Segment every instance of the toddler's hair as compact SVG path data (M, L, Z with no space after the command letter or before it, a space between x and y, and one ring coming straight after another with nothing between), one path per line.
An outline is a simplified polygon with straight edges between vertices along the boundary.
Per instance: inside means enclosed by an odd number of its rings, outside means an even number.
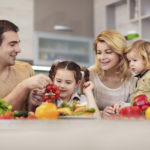
M53 82L55 77L55 76L58 69L65 69L71 71L75 72L74 73L74 78L75 76L76 83L78 83L78 81L82 79L82 71L84 75L84 78L85 82L89 81L89 70L85 67L80 67L79 65L72 61L63 61L61 62L55 62L53 63L49 72L49 76Z
M143 56L142 57L143 59L146 63L146 69L150 69L150 42L143 40L139 40L135 41L128 46L125 50L125 55L128 55L126 54L133 50L136 51L137 55Z

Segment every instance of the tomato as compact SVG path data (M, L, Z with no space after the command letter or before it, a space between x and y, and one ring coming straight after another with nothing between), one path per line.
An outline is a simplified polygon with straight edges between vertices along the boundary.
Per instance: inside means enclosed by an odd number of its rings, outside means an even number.
M128 117L129 118L133 117L137 118L141 116L142 114L142 110L137 106L129 106L122 108L119 113L120 116Z
M53 100L55 100L55 95L52 95L49 97Z
M59 99L60 93L59 89L58 91L57 89L55 93L55 98L56 100Z
M49 99L49 95L44 95L42 99L44 102L48 100Z
M45 103L36 108L35 115L38 119L57 119L58 117L58 113L56 105L52 103Z
M46 87L45 92L48 93L49 93L52 88L52 85L50 84L49 83Z
M48 103L52 103L54 101L52 99L48 99L47 101Z
M52 92L55 93L57 89L57 86L56 85L52 85Z

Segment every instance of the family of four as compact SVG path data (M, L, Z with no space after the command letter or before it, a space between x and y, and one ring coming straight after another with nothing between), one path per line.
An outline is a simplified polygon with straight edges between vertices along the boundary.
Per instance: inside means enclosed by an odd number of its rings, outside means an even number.
M58 107L63 101L71 105L73 103L73 99L76 98L89 107L94 107L96 110L96 118L113 115L117 113L121 107L128 105L134 97L140 94L146 94L149 98L150 92L150 43L143 40L136 41L127 47L125 37L118 32L113 30L105 30L99 34L94 42L93 48L95 55L95 64L87 69L78 65L77 63L70 61L53 62L53 63L49 72L49 77L42 74L35 75L34 72L29 64L21 61L16 61L17 54L21 52L20 45L19 47L20 41L18 34L19 28L13 23L7 20L0 20L0 89L0 98L13 106L13 110L25 110L34 111L37 106L41 104L41 100L43 95L42 89L46 87L46 85L51 84L57 85L60 91L60 98L57 102ZM78 95L77 89L81 85L83 93ZM84 83L80 82L84 80Z

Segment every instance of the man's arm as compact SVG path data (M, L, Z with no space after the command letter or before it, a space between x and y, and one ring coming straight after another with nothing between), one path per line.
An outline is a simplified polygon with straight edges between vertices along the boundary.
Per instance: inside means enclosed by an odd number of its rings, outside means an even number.
M52 83L49 77L45 76L46 75L38 74L40 75L36 75L25 80L24 80L15 87L11 92L10 94L3 98L7 103L12 105L13 106L13 110L17 110L20 109L20 108L25 101L26 98L31 90L37 88L41 88L41 89L46 87L47 84L51 84Z

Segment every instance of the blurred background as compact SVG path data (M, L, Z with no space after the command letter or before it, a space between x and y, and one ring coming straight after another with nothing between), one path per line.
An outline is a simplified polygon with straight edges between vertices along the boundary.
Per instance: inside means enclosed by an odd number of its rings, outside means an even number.
M0 19L7 19L13 22L19 26L20 30L19 35L21 40L21 44L22 52L18 55L17 59L29 62L37 73L42 72L47 73L53 61L58 60L72 60L76 62L81 65L90 66L94 63L93 43L96 36L102 31L106 29L114 29L120 32L124 35L127 40L128 44L137 39L141 39L150 40L150 29L149 31L150 23L150 0L10 0L0 0Z

